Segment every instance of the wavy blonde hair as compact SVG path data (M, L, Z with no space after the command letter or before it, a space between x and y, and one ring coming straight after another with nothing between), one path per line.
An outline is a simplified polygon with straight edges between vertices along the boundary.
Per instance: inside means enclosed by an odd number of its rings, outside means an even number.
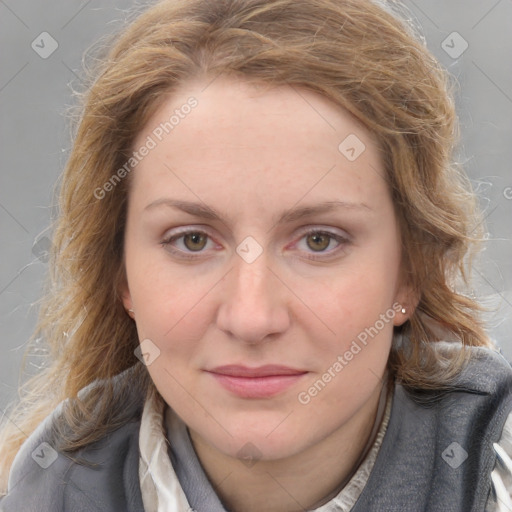
M145 368L133 354L138 342L135 326L124 310L117 290L124 279L123 242L129 179L124 179L100 201L94 194L130 158L134 138L167 95L189 79L227 74L270 86L286 84L303 87L326 97L350 112L376 135L383 152L388 181L402 232L404 274L420 299L414 313L401 330L412 340L409 348L394 346L388 364L393 375L409 387L440 388L447 385L460 369L465 359L458 354L441 366L434 345L441 337L438 326L468 347L491 345L478 319L478 304L455 289L455 282L466 280L466 257L478 239L481 222L468 180L452 161L452 152L457 139L457 123L449 78L408 24L391 12L389 5L369 0L167 0L152 6L121 32L107 55L102 57L84 97L74 145L61 182L60 214L55 225L48 292L43 302L34 339L43 340L48 350L45 367L21 387L20 400L3 423L0 441L0 485L5 487L8 471L22 442L61 401L70 399L64 415L74 434L63 437L60 450L70 452L100 438L123 423L110 388L75 401L78 391L98 379L107 379L135 365L136 381L141 389L150 390L152 383Z

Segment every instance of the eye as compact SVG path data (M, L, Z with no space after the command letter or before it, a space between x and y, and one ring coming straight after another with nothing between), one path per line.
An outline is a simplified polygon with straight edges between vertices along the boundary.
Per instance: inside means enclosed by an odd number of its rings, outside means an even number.
M321 229L310 229L302 233L298 241L294 245L299 251L305 253L305 259L317 260L324 259L337 255L345 250L350 242L350 236ZM202 230L196 228L183 230L176 233L170 233L161 243L165 250L179 258L188 259L195 259L207 254L209 249L219 248L208 233Z
M350 241L349 236L321 229L310 229L303 233L296 246L299 250L308 254L305 258L312 259L319 259L336 255L345 250Z
M188 249L192 251L201 251L206 245L208 239L208 235L198 232L193 232L182 235L183 241L184 246Z
M326 233L318 232L314 232L314 233L306 235L306 245L314 251L323 251L327 249L333 239L333 237Z
M168 251L179 257L188 258L192 258L199 257L199 254L205 252L205 249L213 248L215 246L208 233L197 229L189 229L191 230L182 231L178 233L167 236L160 244ZM190 253L199 253L197 256Z

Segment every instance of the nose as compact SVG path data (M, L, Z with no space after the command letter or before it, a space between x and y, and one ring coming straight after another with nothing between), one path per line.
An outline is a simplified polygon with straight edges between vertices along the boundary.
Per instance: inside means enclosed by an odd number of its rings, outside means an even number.
M286 289L268 266L267 260L264 252L256 261L249 263L237 256L232 270L227 274L222 291L222 297L217 316L217 326L236 340L249 344L256 344L274 339L280 334L285 332L290 327L290 318L287 304Z

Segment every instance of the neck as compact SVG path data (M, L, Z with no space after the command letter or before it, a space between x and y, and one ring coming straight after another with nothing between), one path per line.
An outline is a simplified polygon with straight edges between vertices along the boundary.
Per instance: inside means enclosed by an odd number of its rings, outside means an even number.
M189 432L198 457L216 492L227 509L233 512L258 512L263 510L267 512L300 511L317 508L336 496L348 482L356 471L372 444L376 433L373 425L380 424L381 416L376 418L381 394L380 386L362 409L346 424L319 442L298 453L284 459L274 460L259 460L252 466L245 465L238 459L223 454L207 443L194 432Z

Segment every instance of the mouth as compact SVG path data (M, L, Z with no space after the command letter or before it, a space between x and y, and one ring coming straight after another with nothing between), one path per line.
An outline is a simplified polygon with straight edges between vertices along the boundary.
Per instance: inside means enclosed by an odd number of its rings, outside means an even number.
M268 365L252 368L239 365L227 365L218 367L205 371L209 374L225 389L236 396L243 398L269 398L283 392L296 383L308 373L307 371L279 365Z

